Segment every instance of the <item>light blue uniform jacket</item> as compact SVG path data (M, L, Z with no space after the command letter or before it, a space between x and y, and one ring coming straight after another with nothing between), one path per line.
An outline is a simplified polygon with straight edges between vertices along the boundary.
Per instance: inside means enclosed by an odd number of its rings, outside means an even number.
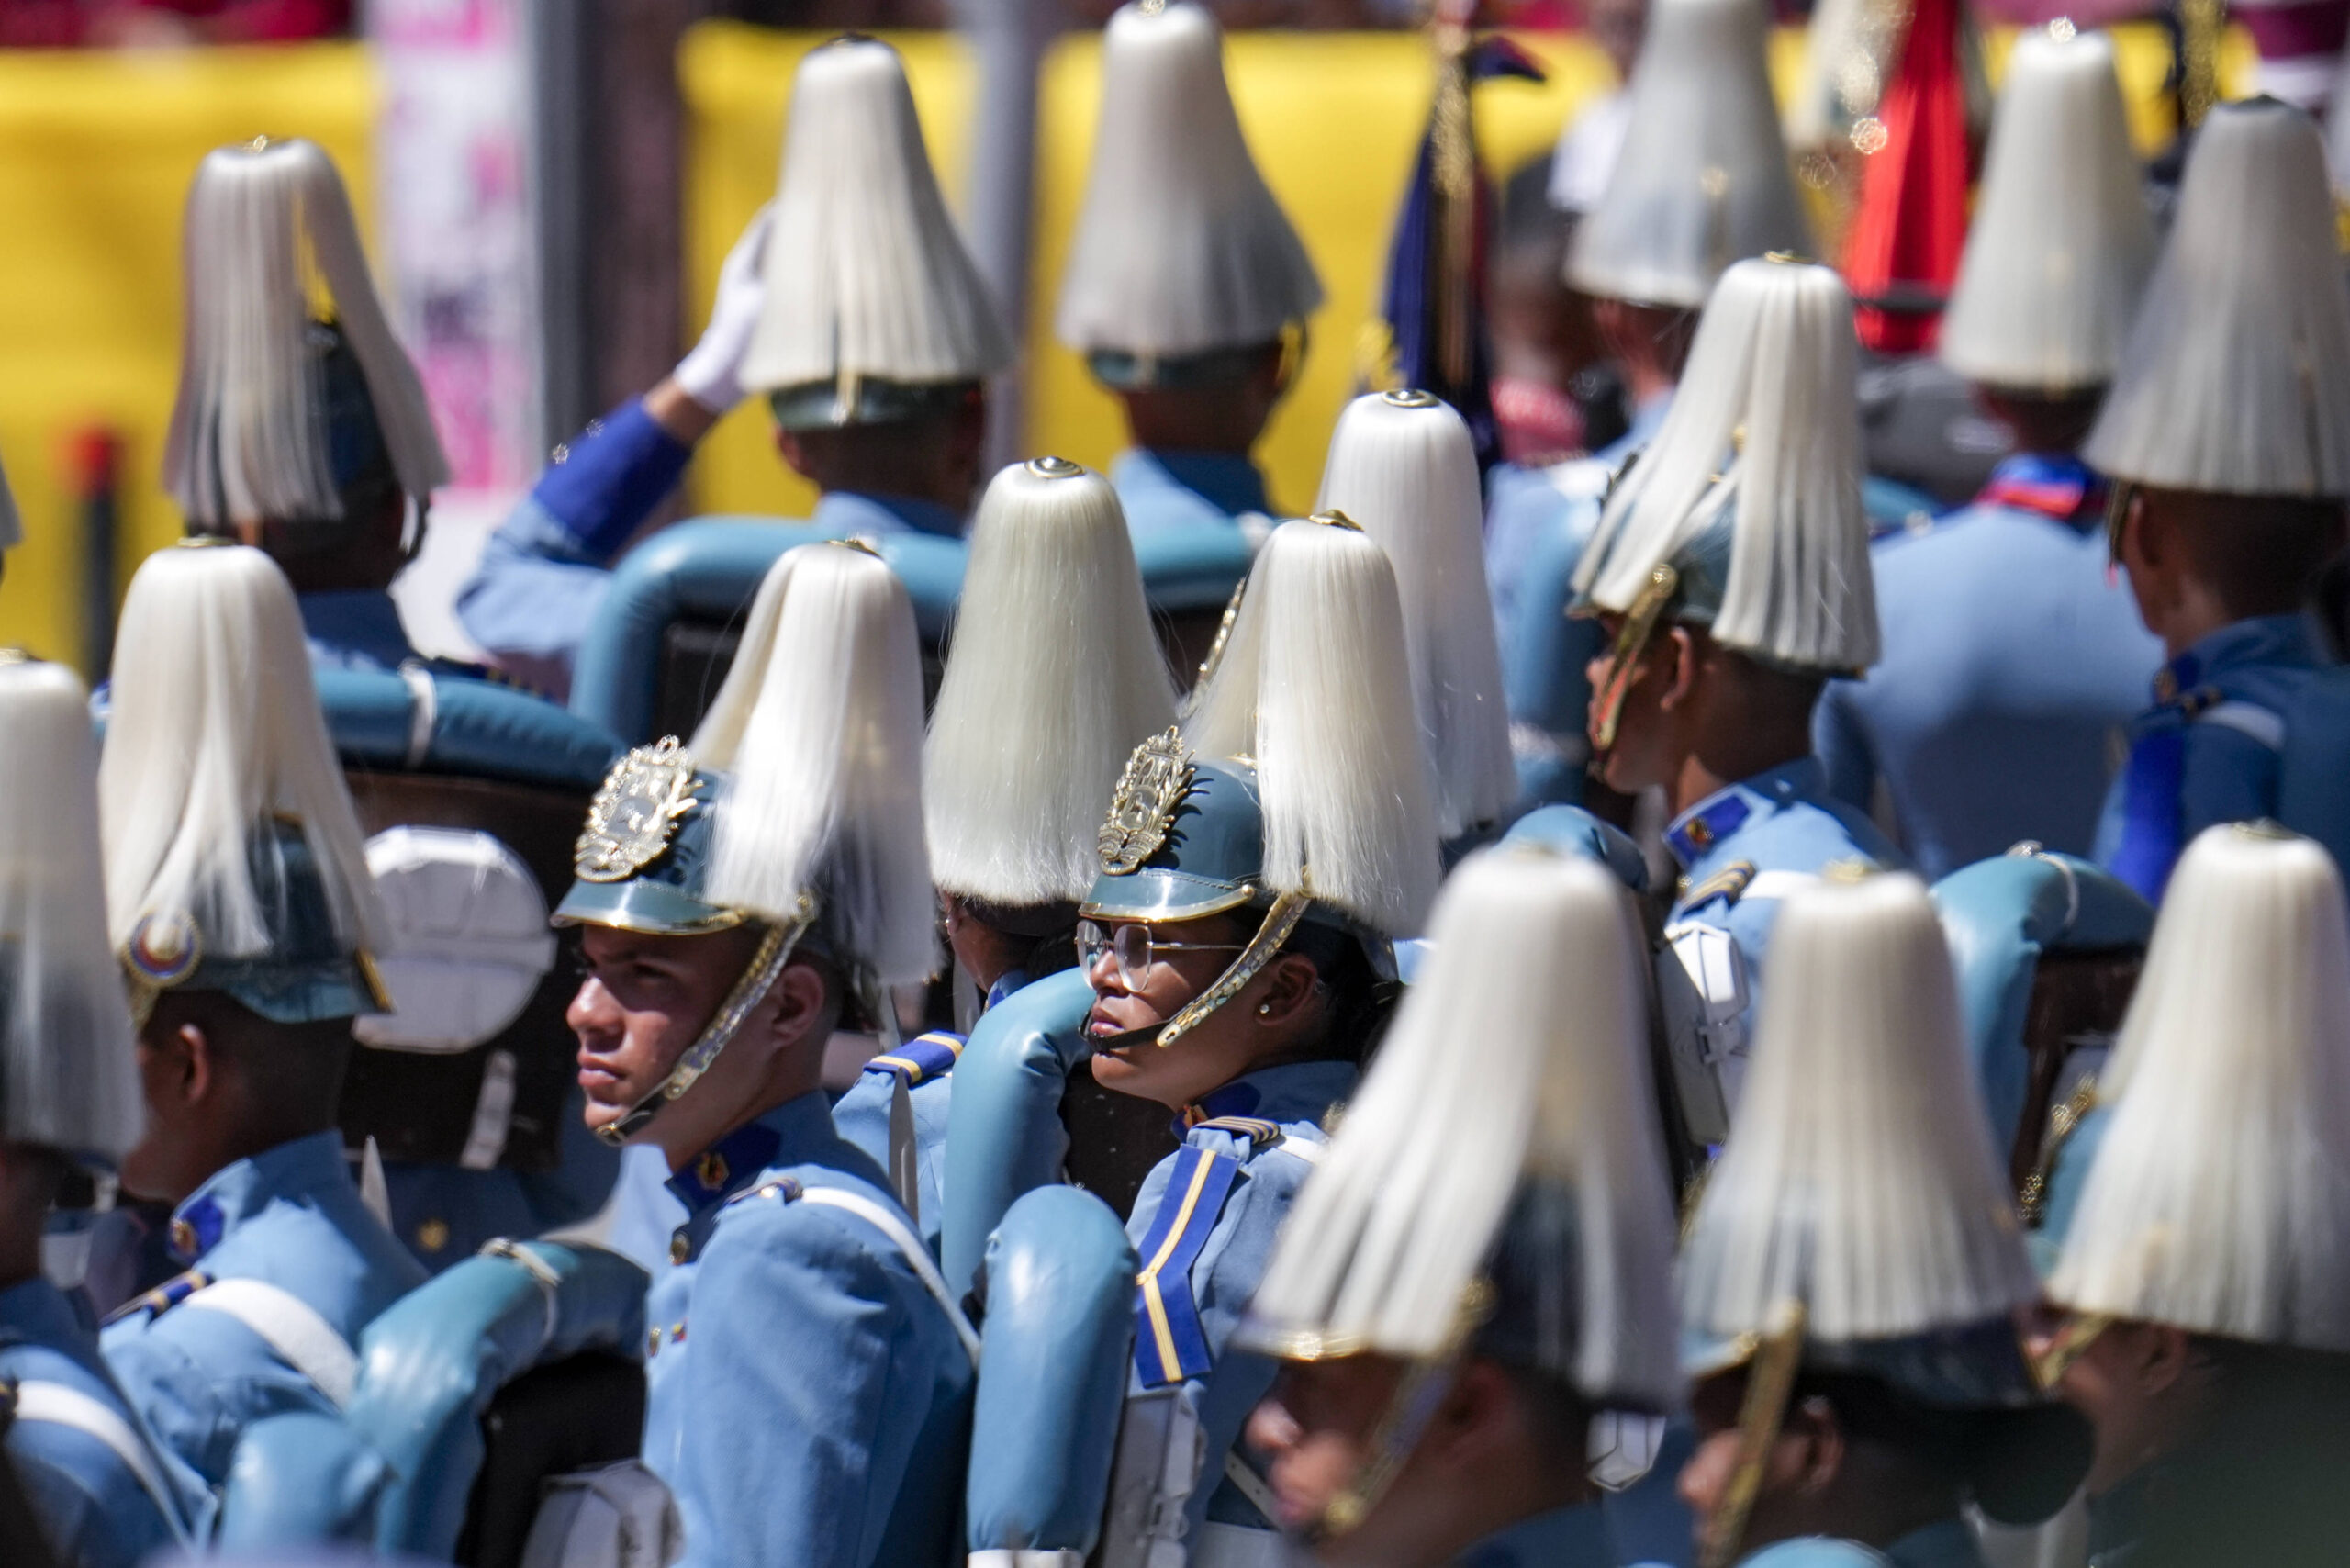
M748 1124L677 1175L670 1184L688 1214L648 1295L648 1404L643 1459L677 1494L686 1529L685 1568L933 1568L951 1556L968 1444L974 1368L947 1316L892 1239L866 1218L800 1199L805 1190L829 1186L864 1196L905 1224L878 1167L837 1136L822 1093L811 1092Z
M2288 714L2326 662L2310 625L2297 614L2248 619L2216 630L2163 666L2154 678L2155 706L2132 722L2128 764L2110 788L2098 825L2093 858L2151 901L2158 902L2180 851L2199 832L2217 823L2277 815Z
M1135 447L1119 454L1107 471L1131 531L1236 524L1244 515L1268 516L1270 508L1263 475L1248 456L1229 454L1161 451Z
M1815 714L1815 744L1835 798L1866 812L1878 779L1887 787L1903 845L1922 876L1930 880L2030 838L2060 852L2087 855L2127 722L2143 707L2145 684L2163 659L2160 643L2143 628L2129 587L2109 571L2107 544L2093 517L2066 520L2013 506L1978 502L1918 531L1894 530L1872 549L1884 653L1863 678L1830 682Z
M174 1543L174 1525L129 1465L102 1439L66 1424L20 1417L6 1427L5 1450L50 1547L70 1568L135 1568L148 1554ZM106 1408L141 1443L144 1435L101 1357L96 1332L77 1302L43 1279L34 1278L0 1292L0 1384L47 1383L62 1385ZM160 1458L150 1465L160 1475Z
M460 621L470 636L509 671L553 693L565 693L577 649L609 587L610 567L640 527L676 486L691 454L633 399L597 420L557 453L537 485L492 536L456 600ZM948 509L913 498L842 493L822 497L810 521L845 533L879 534L912 531L960 537L963 520Z
M1668 920L1668 927L1685 920L1727 930L1739 948L1747 974L1746 1038L1751 1040L1765 977L1770 934L1787 884L1781 877L1761 881L1765 872L1816 876L1834 862L1858 860L1893 868L1905 864L1897 851L1863 815L1825 796L1823 773L1817 759L1804 756L1719 790L1676 816L1665 834L1666 843L1684 872Z
M1740 1560L1740 1568L1984 1568L1984 1558L1972 1532L1962 1520L1953 1518L1917 1529L1880 1550L1850 1540L1823 1537L1802 1537L1776 1542Z
M375 1316L426 1277L422 1269L364 1205L348 1170L339 1132L326 1131L293 1140L218 1171L175 1210L171 1228L174 1251L191 1271L124 1306L101 1332L103 1352L125 1395L159 1445L185 1519L207 1535L238 1438L254 1420L286 1412L336 1413L326 1394L274 1352L256 1332L229 1314L185 1305L202 1283L258 1279L298 1299L351 1346Z
M1263 1528L1265 1521L1222 1476L1225 1458L1239 1437L1249 1414L1271 1386L1277 1365L1262 1354L1228 1350L1228 1342L1268 1265L1277 1233L1323 1145L1322 1125L1332 1107L1351 1097L1360 1075L1355 1064L1337 1061L1311 1061L1268 1068L1246 1075L1204 1097L1197 1108L1210 1118L1190 1129L1184 1146L1155 1167L1139 1190L1127 1227L1141 1265L1130 1393L1180 1384L1199 1417L1205 1444L1202 1475L1186 1509L1194 1533L1204 1518Z

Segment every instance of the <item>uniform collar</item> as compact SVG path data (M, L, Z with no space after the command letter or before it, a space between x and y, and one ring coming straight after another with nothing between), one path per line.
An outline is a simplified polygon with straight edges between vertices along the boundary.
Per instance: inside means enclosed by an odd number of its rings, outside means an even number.
M810 521L845 534L879 534L912 532L960 540L964 532L963 515L934 501L904 496L888 496L841 490L827 492L819 498Z
M61 1347L92 1340L94 1332L75 1308L74 1300L45 1278L38 1276L0 1291L0 1328L34 1342Z
M317 591L297 596L297 606L314 663L331 667L379 668L390 672L417 655L405 632L396 605L388 593L380 589Z
M1248 512L1270 513L1270 508L1263 475L1248 454L1136 448L1121 454L1113 463L1113 482L1131 482L1140 472L1195 493L1229 516Z
M241 1224L281 1198L298 1197L351 1183L341 1132L331 1129L299 1137L229 1165L218 1171L174 1210L167 1233L170 1255L183 1266L192 1265L215 1248Z
M789 1101L734 1131L671 1176L666 1185L688 1210L689 1223L712 1211L754 1183L765 1170L779 1164L796 1162L809 1151L835 1137L829 1109L822 1092L812 1091Z
M1351 1062L1326 1059L1281 1064L1254 1070L1201 1097L1178 1124L1178 1136L1199 1122L1224 1117L1246 1117L1275 1123L1321 1122L1331 1107L1353 1093L1360 1070Z
M2023 454L2001 460L1976 498L1976 504L2031 513L2075 527L2082 527L2102 515L2105 497L2104 481L2076 455L2067 454Z
M1824 770L1817 758L1807 756L1785 763L1706 797L1675 818L1665 833L1666 842L1684 872L1719 843L1741 828L1749 818L1775 806L1818 797L1824 788Z
M2298 612L2247 619L2221 627L2168 661L2154 676L2154 689L2156 703L2167 704L2197 689L2219 675L2253 665L2315 667L2322 660L2307 621Z
M1002 974L989 990L983 1008L991 1009L1031 983L1031 978L1024 969L1014 969Z

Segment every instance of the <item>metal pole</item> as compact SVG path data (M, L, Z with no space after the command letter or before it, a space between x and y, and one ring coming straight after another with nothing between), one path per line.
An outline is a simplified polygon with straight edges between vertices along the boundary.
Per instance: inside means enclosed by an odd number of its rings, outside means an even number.
M979 84L963 209L964 230L980 271L1002 308L1016 346L1026 344L1036 129L1037 79L1043 52L1062 24L1057 0L956 0L953 12L976 57ZM1023 454L1024 372L1017 366L990 384L987 473Z
M594 412L595 369L589 333L587 215L594 163L586 115L592 60L587 44L599 6L592 0L526 0L531 141L530 172L540 358L537 448L543 454L583 427Z

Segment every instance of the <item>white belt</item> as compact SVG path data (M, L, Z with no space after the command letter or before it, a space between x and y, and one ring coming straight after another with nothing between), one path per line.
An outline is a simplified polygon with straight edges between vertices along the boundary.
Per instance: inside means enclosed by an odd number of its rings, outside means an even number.
M358 1362L351 1345L313 1308L284 1289L255 1279L227 1279L203 1287L188 1296L180 1310L202 1309L221 1313L238 1321L264 1341L281 1361L309 1381L338 1411L347 1407L355 1385Z

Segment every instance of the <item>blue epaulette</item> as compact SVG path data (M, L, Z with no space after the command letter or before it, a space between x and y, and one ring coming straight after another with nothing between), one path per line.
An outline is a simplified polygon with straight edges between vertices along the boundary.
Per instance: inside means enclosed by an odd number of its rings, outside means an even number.
M1739 860L1701 882L1688 888L1679 896L1679 904L1691 908L1718 897L1724 898L1734 904L1757 874L1757 868L1750 861Z
M929 1031L903 1043L897 1050L871 1058L865 1066L864 1072L899 1076L909 1089L945 1075L953 1070L966 1043L966 1036L944 1031Z
M105 1324L109 1326L140 1313L160 1316L184 1302L196 1292L215 1282L203 1271L190 1270L167 1281L162 1284L124 1304L106 1317Z
M1195 1124L1189 1131L1206 1129L1227 1133L1248 1139L1255 1149L1261 1149L1282 1141L1285 1136L1281 1127L1271 1121L1259 1118L1235 1115L1213 1117Z
M1158 1388L1205 1374L1213 1364L1188 1275L1207 1240L1242 1167L1237 1160L1189 1143L1177 1152L1173 1173L1139 1251L1143 1265L1138 1272L1135 1364L1144 1388ZM1217 1119L1252 1124L1252 1118Z

